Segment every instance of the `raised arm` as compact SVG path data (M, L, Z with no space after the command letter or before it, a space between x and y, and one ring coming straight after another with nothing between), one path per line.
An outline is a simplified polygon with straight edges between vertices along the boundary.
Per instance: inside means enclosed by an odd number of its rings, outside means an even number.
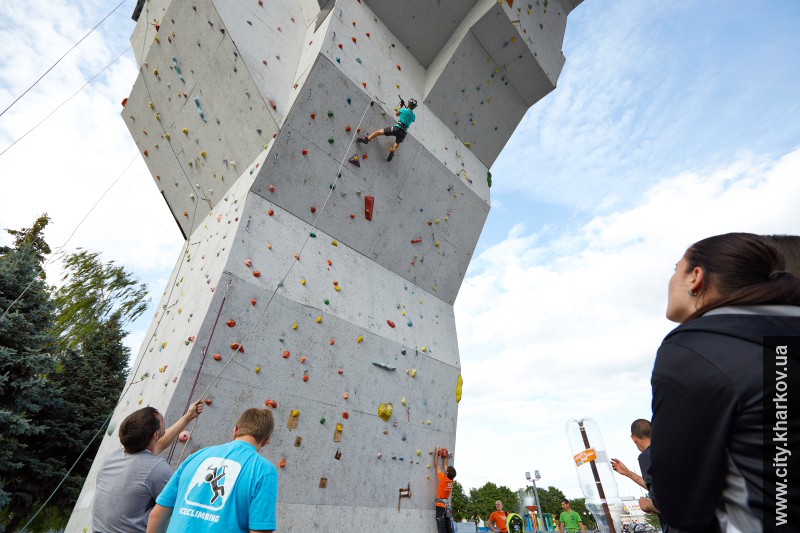
M171 445L190 422L199 416L202 412L204 407L203 400L198 400L190 405L186 413L174 424L167 429L164 435L157 441L154 453L154 455L158 455Z

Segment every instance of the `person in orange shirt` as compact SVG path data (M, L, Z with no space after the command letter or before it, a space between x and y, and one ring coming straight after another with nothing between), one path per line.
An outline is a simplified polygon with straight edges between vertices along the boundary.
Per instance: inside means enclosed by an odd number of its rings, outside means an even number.
M453 481L456 476L456 471L454 467L448 465L448 459L446 451L437 447L435 448L434 457L438 480L437 497L435 501L437 533L453 533L451 519L447 512L448 500L450 499L453 488ZM441 454L443 456L444 472L439 466Z
M509 513L503 510L503 505L501 500L497 500L495 504L497 510L491 514L486 524L491 531L495 533L508 533L507 518Z

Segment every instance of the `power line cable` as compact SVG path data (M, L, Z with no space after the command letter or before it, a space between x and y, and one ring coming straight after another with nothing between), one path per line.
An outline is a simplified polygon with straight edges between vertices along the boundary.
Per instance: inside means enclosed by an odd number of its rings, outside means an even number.
M74 93L56 107L38 123L14 141L0 153L0 157L16 144L36 129L46 121L57 111L64 105L81 92L87 86L114 64L125 54L132 48L130 46L122 52L111 62L91 78Z
M66 52L51 66L29 87L21 94L7 107L0 113L0 117L13 106L18 101L42 80L55 66L84 40L120 7L128 0L122 0L118 5L99 22Z

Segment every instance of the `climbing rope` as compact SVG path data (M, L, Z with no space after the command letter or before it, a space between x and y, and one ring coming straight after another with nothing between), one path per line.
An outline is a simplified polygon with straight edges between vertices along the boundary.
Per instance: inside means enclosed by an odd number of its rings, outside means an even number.
M234 363L238 354L243 352L238 349L243 346L253 333L263 322L272 301L277 293L277 289L281 288L298 261L311 236L308 234L305 239L294 259L279 283L272 292L262 312L236 349L231 349L232 354L223 366L207 385L200 398L204 398L213 385L231 363ZM341 176L341 170L349 152L372 102L371 100L367 105L347 147L344 152L336 175L325 200L311 226L312 230L317 228L317 224L324 211ZM189 438L185 442L178 460L179 464L182 459L188 444L188 442L197 426L199 418L195 418L189 431Z

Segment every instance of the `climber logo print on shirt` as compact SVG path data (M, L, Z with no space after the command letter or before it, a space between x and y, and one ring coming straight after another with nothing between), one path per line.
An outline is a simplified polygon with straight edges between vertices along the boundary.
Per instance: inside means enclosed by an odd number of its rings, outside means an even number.
M214 511L221 511L230 495L242 469L241 464L230 459L210 457L203 461L196 471L191 481L185 497L185 502L190 505Z

